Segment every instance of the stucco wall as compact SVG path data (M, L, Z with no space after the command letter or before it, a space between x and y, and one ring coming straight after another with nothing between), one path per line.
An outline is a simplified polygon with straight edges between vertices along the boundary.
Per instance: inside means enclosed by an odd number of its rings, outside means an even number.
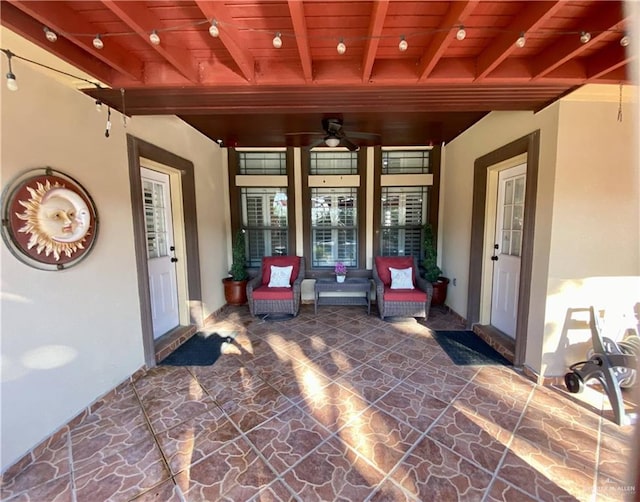
M195 165L203 297L206 315L224 304L220 280L226 273L226 235L220 209L224 196L220 148L174 117L130 119L125 131L120 114L112 113L113 125L109 139L104 136L106 112L96 113L93 100L24 64L13 64L21 88L15 93L1 86L1 172L3 188L17 175L31 168L47 166L65 172L81 183L94 199L100 218L99 234L91 254L76 266L60 272L40 271L20 263L2 243L0 255L2 278L1 292L2 430L2 470L96 399L125 379L144 364L133 241L126 141L127 132L193 161ZM6 73L6 58L2 58L2 72Z

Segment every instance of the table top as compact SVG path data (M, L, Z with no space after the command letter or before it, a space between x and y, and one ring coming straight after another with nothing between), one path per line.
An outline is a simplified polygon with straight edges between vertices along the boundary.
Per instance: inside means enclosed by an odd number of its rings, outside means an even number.
M338 283L335 279L327 278L321 278L316 280L315 287L315 291L367 291L371 284L371 279L363 278L346 278L344 282Z

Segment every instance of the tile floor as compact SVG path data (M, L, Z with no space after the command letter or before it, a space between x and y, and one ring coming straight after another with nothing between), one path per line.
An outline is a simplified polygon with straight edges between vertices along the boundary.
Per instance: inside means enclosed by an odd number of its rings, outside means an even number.
M250 317L245 307L229 309L206 330L236 337L234 345L211 367L156 367L134 383L123 387L115 397L69 431L56 436L41 450L39 459L16 475L2 479L2 501L77 502L92 501L332 501L421 501L634 500L633 488L624 478L631 457L632 426L618 427L552 389L536 386L506 366L454 366L430 335L430 329L461 329L456 317L436 308L428 322L383 322L360 307L321 307L315 316L312 306L304 305L297 319L275 322Z

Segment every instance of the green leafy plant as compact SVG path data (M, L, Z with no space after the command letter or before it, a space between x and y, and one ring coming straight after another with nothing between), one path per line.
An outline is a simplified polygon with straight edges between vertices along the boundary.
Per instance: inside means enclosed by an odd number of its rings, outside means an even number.
M234 281L242 281L248 279L249 275L246 269L246 252L245 235L244 230L239 230L234 240L232 252L232 263L230 273Z
M433 283L441 276L442 271L437 264L437 251L435 239L432 228L430 224L426 224L424 227L424 236L423 241L425 256L422 264L424 269L424 278Z

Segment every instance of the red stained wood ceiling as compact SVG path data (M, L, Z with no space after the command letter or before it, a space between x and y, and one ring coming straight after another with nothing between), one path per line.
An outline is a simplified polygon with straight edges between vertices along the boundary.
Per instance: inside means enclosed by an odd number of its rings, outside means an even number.
M631 54L620 43L629 22L622 2L605 0L519 1L401 1L294 0L176 1L38 1L2 0L0 18L3 25L111 87L85 91L123 112L122 88L126 115L175 114L211 138L236 146L277 146L310 144L313 134L288 135L293 132L321 133L321 117L336 116L344 119L344 130L378 133L382 145L421 145L451 140L491 110L538 110L585 83L627 83ZM58 40L51 44L45 37L44 26L58 34ZM105 46L96 50L91 41L99 33ZM161 43L154 45L148 36L156 29ZM209 29L214 19L220 35L212 38ZM279 32L283 46L275 49L272 38ZM592 36L586 44L580 41L582 31ZM526 39L523 48L515 44L522 33ZM347 50L339 55L337 44L342 40ZM461 40L456 36L462 26L467 35ZM406 51L398 48L403 36L407 43Z

